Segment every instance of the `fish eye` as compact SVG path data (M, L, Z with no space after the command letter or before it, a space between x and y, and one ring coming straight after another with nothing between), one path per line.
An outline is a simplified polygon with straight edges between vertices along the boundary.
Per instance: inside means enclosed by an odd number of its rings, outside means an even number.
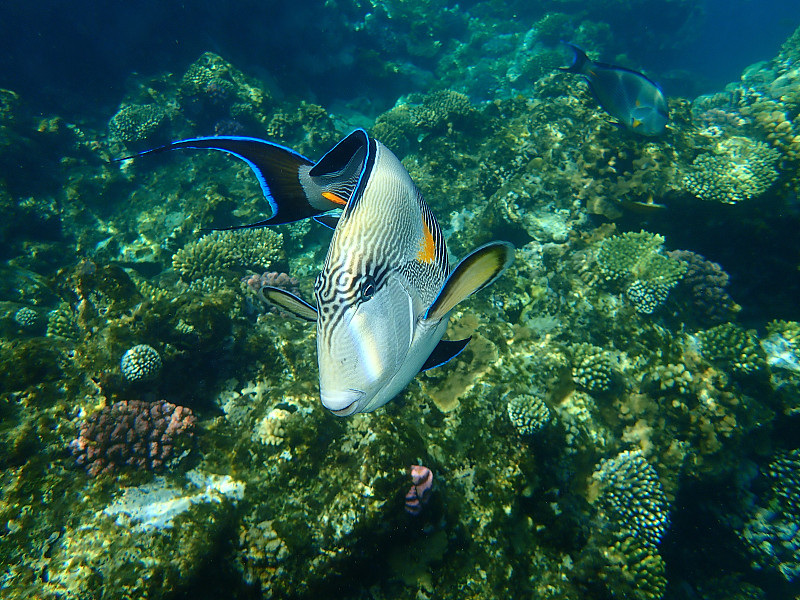
M363 281L361 287L361 300L366 301L372 298L376 290L376 286L374 278L368 275Z

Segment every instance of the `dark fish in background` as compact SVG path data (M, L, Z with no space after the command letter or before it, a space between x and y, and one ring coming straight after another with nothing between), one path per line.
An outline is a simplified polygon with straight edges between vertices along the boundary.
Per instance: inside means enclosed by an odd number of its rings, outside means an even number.
M638 134L652 136L662 133L668 121L668 110L665 95L657 84L641 73L618 66L592 61L583 50L571 44L565 43L574 53L572 66L560 68L562 70L583 75L586 79L592 91L603 109L620 122Z

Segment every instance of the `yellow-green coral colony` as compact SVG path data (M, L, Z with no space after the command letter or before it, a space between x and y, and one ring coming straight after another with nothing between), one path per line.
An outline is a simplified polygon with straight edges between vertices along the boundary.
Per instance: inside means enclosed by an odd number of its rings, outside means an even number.
M260 228L246 230L216 231L206 235L188 244L173 255L172 262L173 267L183 280L189 282L211 276L218 276L222 273L237 268L241 270L248 268L266 270L273 264L283 259L283 235L271 229Z
M600 242L597 251L597 265L601 275L610 283L622 289L637 311L646 314L651 314L667 299L669 292L680 280L686 272L688 266L682 261L662 254L663 236L642 231L616 235Z
M778 179L777 165L780 159L780 153L765 143L742 137L731 137L721 141L713 153L703 153L696 157L684 176L682 184L685 189L698 198L703 200L720 202L730 204L749 200L765 193Z

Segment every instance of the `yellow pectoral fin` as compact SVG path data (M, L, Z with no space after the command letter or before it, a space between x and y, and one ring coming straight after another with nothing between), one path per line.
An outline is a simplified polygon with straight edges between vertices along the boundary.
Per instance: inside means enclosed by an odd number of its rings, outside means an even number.
M326 191L321 194L324 198L337 205L342 206L346 205L347 200L333 193L333 192Z
M457 303L496 280L513 261L514 255L514 249L512 245L506 242L493 242L475 250L458 264L448 278L438 296L426 313L425 318L433 320L441 319L451 311Z
M642 122L640 120L636 119L634 119L632 124L633 128L635 128L641 125Z

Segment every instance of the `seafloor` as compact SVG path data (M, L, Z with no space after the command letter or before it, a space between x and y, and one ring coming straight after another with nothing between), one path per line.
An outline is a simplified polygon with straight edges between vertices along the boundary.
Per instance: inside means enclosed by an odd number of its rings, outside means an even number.
M284 97L216 54L206 53L180 73L136 77L105 130L29 113L17 92L0 90L0 193L2 246L0 370L0 584L3 599L324 598L760 599L797 597L800 578L800 327L796 293L800 208L800 29L774 59L750 68L724 90L694 99L670 97L671 124L664 136L645 138L612 126L578 77L552 70L556 58L543 52L518 65L534 92L478 103L449 87L409 96L374 119ZM260 304L255 290L268 281L309 294L331 233L312 222L257 230L212 233L209 229L257 221L269 210L247 165L219 153L183 152L112 163L115 159L178 138L208 133L258 135L317 158L355 126L363 126L399 155L441 222L453 261L491 238L516 244L516 263L498 282L454 311L448 338L474 337L454 362L415 378L402 395L374 413L339 419L318 402L314 328ZM404 510L411 465L425 465L433 473L433 486L417 516Z

